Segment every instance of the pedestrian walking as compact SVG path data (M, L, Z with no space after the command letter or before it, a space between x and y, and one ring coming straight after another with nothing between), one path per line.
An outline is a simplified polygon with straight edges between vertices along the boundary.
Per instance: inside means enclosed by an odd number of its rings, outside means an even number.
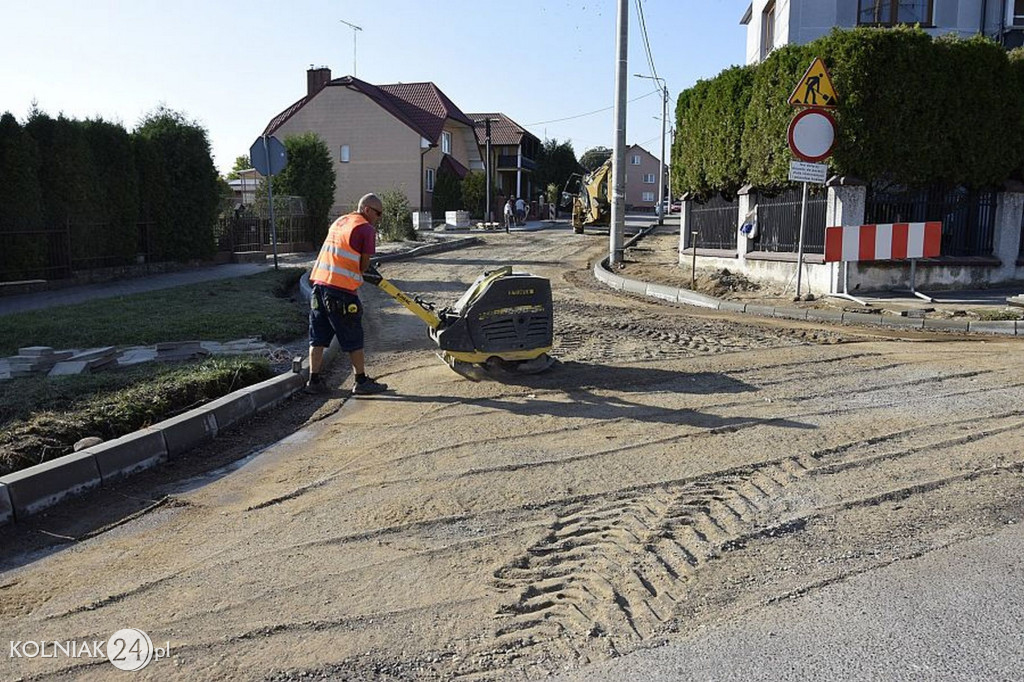
M514 220L514 214L513 201L512 197L509 197L504 206L504 219L506 232L509 232Z
M526 214L525 207L525 203L522 197L517 197L515 206L516 214L517 224L521 226L525 224L525 218Z
M340 217L331 225L310 276L312 286L311 307L309 318L309 359L310 373L306 388L309 393L323 393L327 388L321 373L324 352L335 336L341 349L349 354L355 378L353 393L357 395L375 394L387 390L387 385L368 377L365 372L364 334L361 322L363 309L356 290L363 284L363 273L370 267L370 258L375 252L375 234L383 213L382 201L374 194L366 194L359 201L357 211Z

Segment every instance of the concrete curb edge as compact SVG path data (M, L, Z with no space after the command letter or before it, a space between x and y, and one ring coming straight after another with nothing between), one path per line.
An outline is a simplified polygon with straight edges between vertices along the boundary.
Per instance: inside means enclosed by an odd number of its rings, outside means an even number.
M607 257L593 266L594 277L613 289L641 295L654 299L699 307L778 318L856 325L867 325L916 330L963 332L1013 336L1024 335L1024 321L1006 320L934 320L898 317L889 315L769 306L720 300L686 289L634 280L616 274L609 269L609 262Z

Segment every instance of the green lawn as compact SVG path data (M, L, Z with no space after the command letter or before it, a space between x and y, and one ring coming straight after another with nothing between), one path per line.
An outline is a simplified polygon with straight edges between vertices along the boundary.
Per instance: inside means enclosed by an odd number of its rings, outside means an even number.
M249 357L209 357L185 363L169 364L154 362L74 376L52 378L37 376L0 381L0 476L71 452L74 442L86 436L98 436L106 440L132 432L274 375L266 358ZM24 346L50 346L56 349L143 345L166 341L198 340L223 341L257 336L274 343L304 338L307 332L307 308L299 301L297 285L302 269L282 269L243 278L179 287L150 293L84 303L0 317L0 355L11 355Z
M49 346L56 349L85 348L104 346L151 345L158 342L191 340L220 341L259 336L268 341L281 342L302 337L306 332L306 310L289 299L303 271L298 268L287 268L241 278L192 285L116 298L105 299L0 317L0 355L11 355L24 346Z

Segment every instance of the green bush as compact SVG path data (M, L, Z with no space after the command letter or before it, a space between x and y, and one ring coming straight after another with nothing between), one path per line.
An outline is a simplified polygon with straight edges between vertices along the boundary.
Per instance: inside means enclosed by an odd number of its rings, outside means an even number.
M432 218L444 219L446 211L456 211L464 208L461 180L453 173L444 168L437 170L432 201Z
M807 45L781 47L756 66L734 67L681 93L676 106L677 136L674 149L674 192L730 191L747 182L762 188L786 186L790 159L786 131L796 110L788 104L788 97L815 56L826 63L838 95L836 144L829 162L832 173L908 185L959 184L976 187L989 186L1020 175L1024 159L1024 53L1008 55L997 43L983 37L933 39L919 28L899 27L890 29L862 28L835 31Z
M408 198L400 189L392 188L379 194L383 207L383 213L380 224L377 228L377 233L380 238L387 241L416 240L416 235L412 225L412 217Z

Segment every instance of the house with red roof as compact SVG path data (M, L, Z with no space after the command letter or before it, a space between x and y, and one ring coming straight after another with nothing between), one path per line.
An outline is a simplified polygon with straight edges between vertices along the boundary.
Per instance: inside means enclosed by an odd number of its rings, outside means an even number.
M492 177L502 199L509 196L521 197L528 201L537 199L544 189L536 186L533 175L542 143L538 138L503 113L473 113L466 115L474 121L477 144L486 156L487 130L486 120L490 120L490 141ZM500 214L501 209L500 200L496 211Z
M330 69L322 67L307 70L307 94L271 120L263 133L281 138L313 131L324 140L330 150L336 175L336 186L333 216L353 211L360 197L369 192L377 193L396 188L405 194L413 211L430 211L435 180L439 172L453 173L461 179L471 170L484 170L484 164L472 119L465 114L435 85L429 82L374 85L350 76L332 79Z

